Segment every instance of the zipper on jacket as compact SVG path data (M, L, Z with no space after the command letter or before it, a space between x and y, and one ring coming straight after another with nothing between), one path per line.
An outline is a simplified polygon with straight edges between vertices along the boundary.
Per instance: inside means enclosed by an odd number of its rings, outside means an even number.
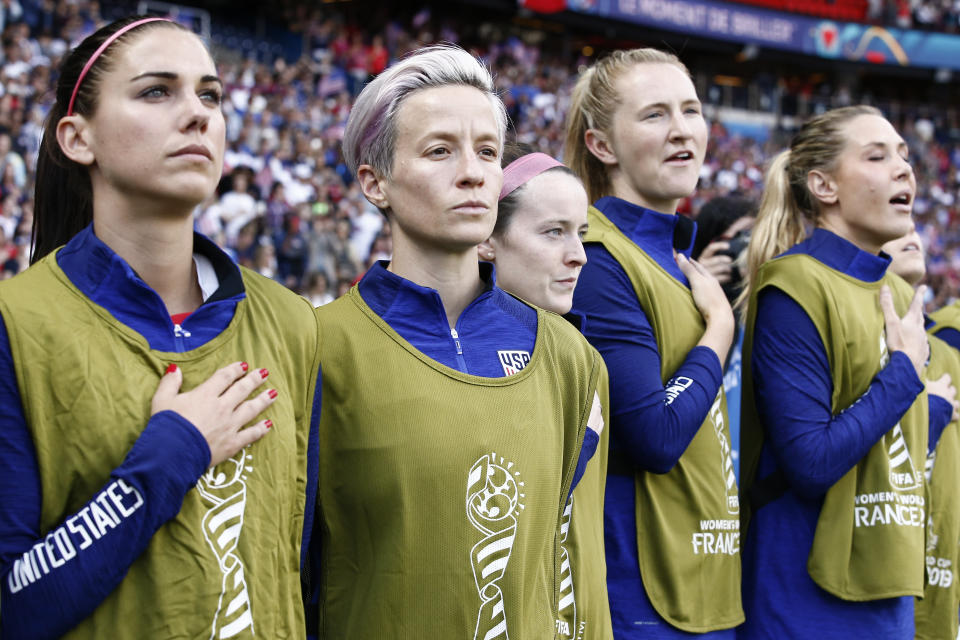
M181 325L174 324L174 333L176 352L181 353L187 350L184 338L191 338L191 333L183 329Z
M461 372L468 373L465 361L463 357L463 351L459 335L455 328L451 328L450 332L456 348L458 367Z
M451 335L454 340L456 347L457 351L457 355L462 355L462 347L459 340L459 335L455 328L451 328Z

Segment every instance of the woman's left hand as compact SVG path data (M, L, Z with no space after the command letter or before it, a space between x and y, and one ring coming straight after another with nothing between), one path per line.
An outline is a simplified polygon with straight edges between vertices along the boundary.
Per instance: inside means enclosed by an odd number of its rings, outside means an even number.
M887 346L889 352L902 351L909 357L919 378L924 379L924 371L929 355L929 345L924 325L922 302L926 290L926 286L921 286L917 289L908 309L902 318L896 312L891 291L888 286L884 285L879 293L880 305L885 319L885 335Z

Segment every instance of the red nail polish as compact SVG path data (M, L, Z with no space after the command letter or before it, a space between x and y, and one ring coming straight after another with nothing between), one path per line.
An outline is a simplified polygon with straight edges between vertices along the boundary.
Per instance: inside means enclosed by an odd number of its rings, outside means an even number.
M268 419L265 421L265 425L267 429L273 428L272 427L273 425L272 420Z
M241 362L240 365L242 369L243 372L247 372L249 366L247 362Z
M268 392L269 397L272 399L276 398L278 395L278 393L276 389L270 389Z
M175 363L170 363L167 367L165 373L166 374L172 373L176 371L178 367Z
M269 374L269 373L268 369L264 368L263 368L259 370L261 377L265 379Z

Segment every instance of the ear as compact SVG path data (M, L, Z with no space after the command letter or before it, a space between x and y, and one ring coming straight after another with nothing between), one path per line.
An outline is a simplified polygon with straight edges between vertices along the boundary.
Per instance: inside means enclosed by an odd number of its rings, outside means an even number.
M587 148L601 163L608 165L614 165L618 164L618 160L610 142L606 134L599 130L593 129L588 129L584 134L584 141Z
M826 173L820 170L812 170L808 173L807 180L807 186L812 195L822 204L836 204L838 200L837 184L833 177Z
M389 202L384 187L385 179L378 175L378 173L371 165L363 164L358 167L357 172L357 179L361 189L366 199L381 210L389 209Z
M489 262L494 262L496 255L494 244L491 237L485 240L478 245L478 254L480 259Z
M61 118L56 127L56 138L61 149L67 158L79 164L89 166L94 163L95 157L90 141L92 133L85 118L77 114Z

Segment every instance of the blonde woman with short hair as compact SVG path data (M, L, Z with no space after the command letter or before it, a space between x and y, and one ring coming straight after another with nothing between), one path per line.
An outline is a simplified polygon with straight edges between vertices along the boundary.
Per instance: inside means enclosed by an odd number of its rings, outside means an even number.
M493 230L503 177L500 162L506 125L505 112L486 67L461 48L446 46L423 49L390 67L362 90L345 129L344 156L368 200L385 213L392 227L393 257L374 265L348 294L316 311L325 336L320 354L324 371L319 494L319 638L554 638L564 588L559 531L587 432L602 429L603 362L567 321L520 301L497 287L491 265L477 263L477 247Z

